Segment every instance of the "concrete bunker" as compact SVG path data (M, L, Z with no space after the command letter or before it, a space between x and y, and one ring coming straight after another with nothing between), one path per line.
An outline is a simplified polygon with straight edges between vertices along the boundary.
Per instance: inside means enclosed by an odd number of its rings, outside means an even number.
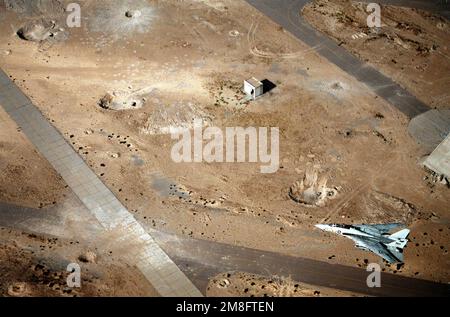
M264 95L264 84L260 81L254 77L251 78L244 81L244 87L243 89L246 94L250 96L254 100L260 96Z

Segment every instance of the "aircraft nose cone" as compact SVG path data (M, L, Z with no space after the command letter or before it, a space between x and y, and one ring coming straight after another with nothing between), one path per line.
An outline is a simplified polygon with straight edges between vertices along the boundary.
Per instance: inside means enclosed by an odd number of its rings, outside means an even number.
M327 226L322 224L318 224L314 226L322 230L326 230Z

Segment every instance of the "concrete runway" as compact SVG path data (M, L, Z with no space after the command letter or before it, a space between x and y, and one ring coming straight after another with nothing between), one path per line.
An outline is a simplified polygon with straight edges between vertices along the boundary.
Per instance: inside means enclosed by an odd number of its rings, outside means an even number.
M319 54L367 86L378 95L383 98L411 119L429 110L429 107L395 82L378 71L360 60L327 36L314 29L300 14L302 8L312 0L245 0L251 5L280 25L296 37L301 41L310 46ZM439 7L428 2L420 1L384 0L382 3L400 4L406 6L413 6L435 11L440 11ZM445 15L449 11L442 11Z

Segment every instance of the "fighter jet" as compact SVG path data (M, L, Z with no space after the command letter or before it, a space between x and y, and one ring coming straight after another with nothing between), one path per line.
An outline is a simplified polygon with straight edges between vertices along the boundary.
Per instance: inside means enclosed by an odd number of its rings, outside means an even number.
M392 223L390 224L358 225L324 224L319 224L315 226L322 230L339 234L351 239L356 243L356 247L360 249L373 252L390 263L403 263L403 249L406 245L408 241L409 229L404 229L392 234L389 233L394 229L404 225L396 223Z

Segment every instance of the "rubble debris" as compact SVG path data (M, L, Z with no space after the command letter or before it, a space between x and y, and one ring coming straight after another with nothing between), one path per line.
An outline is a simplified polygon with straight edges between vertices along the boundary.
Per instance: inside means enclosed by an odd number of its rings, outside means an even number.
M326 201L330 199L334 199L338 194L337 188L327 188L327 178L325 177L318 178L318 172L314 168L308 167L304 177L301 181L297 181L290 187L289 192L289 197L294 201L301 204L308 206L321 206L325 205Z
M230 285L230 281L227 279L223 279L221 280L217 283L217 287L222 288L226 288Z
M391 144L391 141L384 135L380 132L376 130L373 130L373 135L374 135L379 138L384 142L382 143Z
M8 286L8 292L7 292L9 296L16 297L26 296L28 291L28 286L26 283L22 282L17 282Z
M95 253L92 251L88 251L82 254L78 257L78 260L84 263L96 263L97 257L96 253Z
M126 92L115 92L111 93L108 93L99 100L99 106L104 109L117 110L115 111L134 109L142 108L144 105L146 100L144 96L140 96L139 94L130 93Z
M17 35L22 39L27 41L36 42L41 42L46 41L51 39L55 41L61 41L66 39L67 35L64 29L59 27L55 20L49 20L41 18L41 19L34 20L27 23L23 26L17 31Z
M447 177L443 175L432 171L433 170L426 169L429 173L429 175L424 177L424 180L428 182L431 185L438 184L446 186L450 188L450 181Z

